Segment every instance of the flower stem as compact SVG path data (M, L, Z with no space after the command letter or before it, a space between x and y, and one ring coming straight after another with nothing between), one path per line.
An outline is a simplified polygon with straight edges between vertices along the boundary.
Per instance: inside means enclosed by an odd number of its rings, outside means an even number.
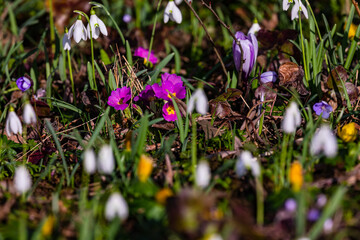
M264 221L264 199L262 183L262 179L261 174L260 176L255 178L256 186L256 191L257 213L257 223L259 226L263 225Z
M54 25L53 12L53 1L51 0L49 0L49 16L50 32L50 37L52 49L52 52L54 55L55 51L55 47L56 49L55 42L55 34L54 27L55 29Z
M155 34L156 27L158 14L162 1L163 0L159 0L157 7L157 8L154 21L153 26L151 38L149 47L148 58L147 56L148 61L149 61L151 53L153 42Z
M290 134L285 134L283 140L282 144L282 148L280 156L280 187L284 187L285 183L285 174L286 164L287 150L289 139Z
M77 10L76 10L73 12L80 14L85 17L89 25L90 33L91 52L92 62L92 67L93 83L90 83L90 86L92 90L97 90L97 88L95 76L94 58L94 51L93 42L92 33L92 29L88 15L81 11Z
M303 62L305 74L305 78L308 85L309 80L308 77L308 72L305 53L304 41L302 29L301 16L301 12L299 9L299 24L301 40L301 45L303 58Z
M67 50L67 56L69 71L70 78L71 82L73 97L73 103L76 104L76 97L74 83L72 71L72 67L71 63L70 52L71 51Z
M196 121L195 116L192 116L192 143L191 147L192 165L191 163L192 171L193 181L195 182L196 177L196 173L197 155L197 147L196 138L197 132Z

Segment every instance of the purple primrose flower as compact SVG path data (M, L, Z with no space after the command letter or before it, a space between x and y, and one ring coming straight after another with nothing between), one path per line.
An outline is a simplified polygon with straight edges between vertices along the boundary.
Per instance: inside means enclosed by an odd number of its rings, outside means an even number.
M163 116L166 121L176 121L177 119L177 117L175 109L172 103L170 102L166 102L168 103L165 103L162 109L163 111Z
M260 80L261 84L267 84L265 83L275 82L277 78L277 76L276 72L272 71L269 71L262 73L260 77Z
M177 74L172 74L164 73L162 76L161 86L157 83L155 83L152 87L155 93L155 96L162 99L169 101L171 101L171 97L170 93L177 97L177 98L181 99L185 98L186 94L186 89L184 85L183 87L183 83L180 76L175 75Z
M135 50L134 55L135 56L139 57L144 58L144 62L145 64L148 60L147 58L148 56L149 50L147 49L141 48L143 47L139 47ZM157 57L154 54L152 50L151 52L149 61L153 64L156 64L158 61Z
M238 31L235 35L236 39L240 42L241 48L239 46L235 40L233 42L233 54L235 66L238 72L240 70L241 60L241 49L242 47L243 53L243 60L244 62L242 66L242 75L244 79L247 79L251 72L255 64L258 52L258 43L257 39L255 35L251 33L248 34L248 36L244 35L242 32Z
M134 97L134 101L142 101L146 104L156 99L154 91L151 85L147 85L144 90L141 91L138 96Z
M322 118L326 119L329 118L330 114L333 110L333 108L329 104L324 101L320 101L322 102L316 103L313 105L313 109L318 116L320 116L322 113Z
M21 77L16 80L16 83L19 89L24 92L24 91L28 90L31 86L32 84L31 80L24 76L25 77Z
M126 102L131 99L131 89L128 87L121 87L123 88L119 88L113 91L112 92L108 99L108 105L109 105L115 108L115 110L124 110L130 105L126 103Z

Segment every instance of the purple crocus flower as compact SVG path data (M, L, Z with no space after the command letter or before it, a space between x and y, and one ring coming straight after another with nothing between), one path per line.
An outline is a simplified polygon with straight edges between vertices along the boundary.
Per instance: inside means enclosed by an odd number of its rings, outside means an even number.
M313 221L314 222L318 220L320 216L320 211L317 209L313 208L311 209L310 209L307 215L307 219L310 221Z
M297 204L295 200L296 199L290 198L288 199L287 199L285 203L285 207L286 211L291 212L295 212L297 207Z
M313 105L313 109L318 116L320 116L322 113L322 118L326 119L329 118L330 114L333 110L333 108L329 104L324 101L320 101L322 102L316 103Z
M132 16L129 14L125 14L123 17L123 21L126 23L128 23L132 20Z
M138 100L145 102L143 103L148 103L156 99L154 91L151 85L147 85L144 90L140 92L138 96L134 97L134 101L140 101Z
M126 103L126 102L131 99L131 89L128 87L121 87L123 88L119 88L113 91L112 92L108 99L108 105L109 105L115 108L115 110L124 110L130 105Z
M147 49L141 48L143 47L139 47L135 50L134 55L135 56L139 57L144 58L144 62L145 64L148 60L147 58L148 56L149 50ZM156 64L158 61L157 57L154 54L152 50L151 52L149 61L153 64Z
M170 122L171 121L176 121L177 119L177 117L175 109L172 103L170 102L166 102L168 103L165 103L162 109L163 113L163 116L165 120Z
M32 83L30 79L24 76L25 77L21 77L16 80L16 83L19 89L24 92L25 91L29 89L31 87Z
M248 36L244 35L243 33L239 31L240 32L236 32L235 36L237 40L240 44L243 50L243 58L242 75L244 79L247 79L251 72L255 64L258 52L258 43L257 39L255 35L251 33L248 34ZM235 66L238 72L240 70L241 60L241 51L240 47L234 39L233 44L233 53Z
M267 84L265 83L275 82L277 78L277 76L276 72L272 71L269 71L262 73L260 77L260 80L261 84Z
M169 101L171 101L171 97L170 93L176 97L180 99L181 99L185 98L186 94L186 89L182 82L180 77L175 74L167 74L167 73L162 75L162 81L161 86L157 83L156 83L152 86L156 97Z

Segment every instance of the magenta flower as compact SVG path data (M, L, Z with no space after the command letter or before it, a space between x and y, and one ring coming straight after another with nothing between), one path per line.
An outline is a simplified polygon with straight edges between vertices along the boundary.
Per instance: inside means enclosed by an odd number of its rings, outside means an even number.
M171 97L170 93L176 97L180 99L181 99L185 98L186 94L186 89L180 77L175 74L170 74L166 73L162 75L162 81L161 86L157 83L155 83L152 87L155 93L155 96L162 99L169 101L171 101Z
M134 97L134 101L142 101L146 104L156 99L154 91L151 85L147 85L144 90L140 92L138 96Z
M147 58L148 56L149 50L147 49L141 48L143 47L139 47L135 50L134 55L135 56L139 57L144 58L144 62L145 64L148 60ZM153 64L156 64L158 61L157 57L154 54L152 50L151 52L149 61Z
M165 120L170 122L171 121L176 121L177 119L177 117L175 109L172 103L171 102L167 102L166 105L165 103L162 109L163 111L163 116Z
M29 78L25 77L21 77L16 80L16 83L19 89L24 92L24 91L28 90L31 86L32 85L32 81Z
M131 99L131 89L128 87L121 87L123 88L119 88L113 91L112 92L108 99L108 100L107 104L115 108L115 110L125 110L129 105L130 104L125 103Z
M329 118L330 114L333 110L333 108L329 104L324 101L320 101L322 102L316 103L313 105L313 109L318 116L320 116L322 113L322 118L326 119Z

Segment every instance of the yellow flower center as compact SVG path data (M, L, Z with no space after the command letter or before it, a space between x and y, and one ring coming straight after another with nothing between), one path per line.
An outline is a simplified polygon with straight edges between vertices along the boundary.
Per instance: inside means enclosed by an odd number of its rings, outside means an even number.
M173 106L168 106L168 108L166 110L168 114L168 115L172 115L175 114L175 110Z
M122 105L123 103L123 99L120 99L118 103L118 105Z
M166 96L171 99L172 98L171 94L175 97L176 97L176 93L175 92L173 93L170 94L170 93Z

